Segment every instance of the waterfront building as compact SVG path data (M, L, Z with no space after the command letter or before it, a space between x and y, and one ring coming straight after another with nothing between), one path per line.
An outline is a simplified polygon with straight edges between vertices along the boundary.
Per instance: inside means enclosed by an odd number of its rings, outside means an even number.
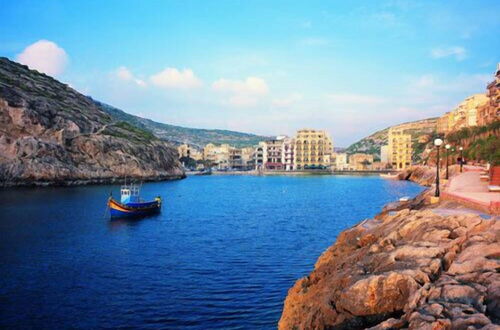
M295 148L295 138L285 137L283 140L282 161L284 165L284 169L287 171L293 171L295 168L295 160L294 156Z
M467 127L473 127L481 124L481 111L488 103L490 99L486 94L475 94L468 97L462 102L452 111L448 112L438 119L437 124L437 132L446 135L451 132Z
M242 156L242 150L238 148L230 148L229 151L229 168L236 170L243 170L244 166Z
M405 134L403 129L397 128L390 128L388 136L389 153L390 163L394 169L400 170L405 169L411 165L412 161L412 153L411 134Z
M495 121L500 120L500 63L498 63L494 79L492 82L487 85L487 93L488 101L483 105L478 108L478 125L482 126L487 125Z
M333 153L332 156L332 163L334 167L335 170L342 171L347 170L349 169L349 165L347 161L347 154L345 153Z
M254 157L255 169L258 170L263 170L265 165L265 161L267 157L267 145L265 141L261 141L255 149L253 159Z
M210 167L216 167L219 169L225 169L229 168L229 163L230 153L231 147L227 144L223 144L219 146L210 143L205 146L203 150L203 159L208 162Z
M274 139L272 139L265 141L266 145L266 157L264 160L264 170L284 170L284 153L283 155L284 147L284 142L285 136L279 136Z
M437 133L442 134L447 134L450 130L450 112L448 112L439 118L438 117L437 126Z
M380 162L383 163L389 163L389 145L384 145L382 146L381 147L380 158Z
M470 127L477 126L477 109L484 105L488 102L488 97L484 94L475 94L468 97L455 108L453 112L454 116L453 125L451 128L455 131L465 127Z
M177 148L179 156L179 158L191 158L195 160L199 160L202 159L202 153L195 148L187 144L182 144Z
M373 161L374 163L373 155L369 154L360 153L356 153L349 156L349 166L351 170L361 171L366 170L370 170L372 169Z
M330 157L333 152L333 144L331 139L326 131L309 129L302 129L297 132L295 140L295 150L294 154L295 160L295 169L299 170L303 169L319 167L330 167Z
M254 156L255 152L255 148L253 147L245 147L241 149L242 169L245 170L249 170L254 168L255 166L255 160Z
M467 127L478 126L477 116L477 112L478 108L483 106L488 103L489 99L485 94L475 94L465 99L463 103L466 113L465 112L466 124Z

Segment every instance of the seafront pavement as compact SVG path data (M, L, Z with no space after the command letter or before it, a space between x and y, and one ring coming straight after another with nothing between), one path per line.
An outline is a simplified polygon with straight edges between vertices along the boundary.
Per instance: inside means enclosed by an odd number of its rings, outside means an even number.
M464 168L464 172L455 176L450 180L442 194L443 199L448 200L453 200L464 204L470 207L477 208L494 215L500 215L500 193L496 192L490 192L488 189L488 183L480 180L481 172L481 168L469 166Z

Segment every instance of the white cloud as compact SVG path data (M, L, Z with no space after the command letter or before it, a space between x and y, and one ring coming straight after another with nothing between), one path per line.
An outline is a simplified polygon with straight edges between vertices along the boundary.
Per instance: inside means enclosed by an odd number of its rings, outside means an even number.
M347 93L335 93L327 95L327 99L332 103L339 105L368 105L381 104L387 101L383 98L379 97L370 95L357 94Z
M20 63L27 65L32 69L34 69L52 76L57 76L63 72L68 62L68 57L64 49L60 47L54 42L46 40L40 40L25 48L22 53L17 55L16 60Z
M162 71L150 77L150 81L155 85L163 88L186 89L196 88L202 86L202 82L194 73L191 69L179 70L175 68L167 68Z
M457 46L454 46L450 47L441 47L435 48L431 50L431 57L437 59L443 58L451 56L454 56L457 61L461 61L465 59L466 57L466 49L463 47Z
M278 107L285 107L290 106L302 100L303 98L302 94L295 93L288 96L281 98L277 98L273 99L272 104L273 106Z
M239 94L258 95L262 95L267 94L269 90L265 80L257 77L249 77L244 80L231 80L222 78L217 80L212 84L212 88L217 91L224 92L229 92Z
M142 87L146 86L146 83L142 80L135 77L131 71L127 68L123 66L120 66L115 72L116 77L121 80L124 81L128 82L132 82Z
M259 99L268 93L269 89L264 79L256 77L249 77L244 80L233 80L221 78L212 83L212 89L225 94L229 94L228 98L223 103L238 107L248 107L256 105L259 101Z

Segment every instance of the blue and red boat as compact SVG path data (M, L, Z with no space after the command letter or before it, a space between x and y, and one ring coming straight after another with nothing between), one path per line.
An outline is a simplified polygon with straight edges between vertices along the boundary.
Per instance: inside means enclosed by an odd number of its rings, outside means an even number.
M110 212L111 218L126 217L133 217L144 216L160 212L162 200L160 196L156 197L153 201L145 201L140 198L139 194L140 190L139 186L132 184L121 186L121 198L119 202L110 196L108 200L108 205Z

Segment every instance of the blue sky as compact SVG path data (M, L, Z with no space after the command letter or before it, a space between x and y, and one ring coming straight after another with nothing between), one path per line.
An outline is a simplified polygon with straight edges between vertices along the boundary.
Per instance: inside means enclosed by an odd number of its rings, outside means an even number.
M449 110L470 94L483 92L500 58L500 1L495 1L153 1L0 1L0 55L44 71L69 84L81 92L131 113L163 122L191 127L229 129L268 135L294 134L295 130L304 127L328 129L336 146L345 146L374 131L401 122L437 116Z

